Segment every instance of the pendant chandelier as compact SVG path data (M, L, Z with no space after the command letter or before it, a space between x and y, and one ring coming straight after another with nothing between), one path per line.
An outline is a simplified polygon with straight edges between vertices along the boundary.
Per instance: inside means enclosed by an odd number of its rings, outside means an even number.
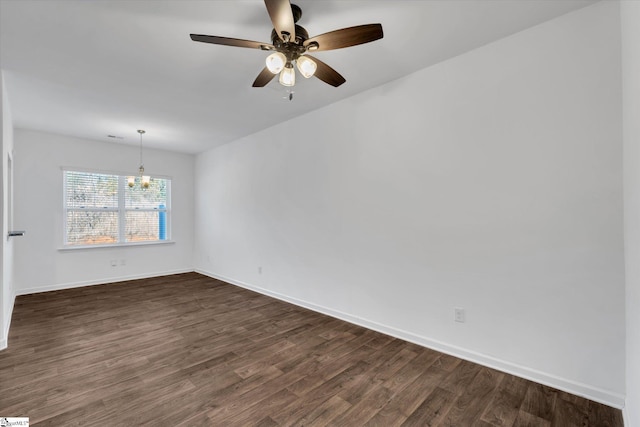
M140 135L140 164L138 174L140 178L140 184L143 189L149 188L150 183L150 176L144 174L144 170L142 146L142 136L145 132L145 130L136 130ZM127 182L129 187L133 187L135 184L135 176L127 176Z

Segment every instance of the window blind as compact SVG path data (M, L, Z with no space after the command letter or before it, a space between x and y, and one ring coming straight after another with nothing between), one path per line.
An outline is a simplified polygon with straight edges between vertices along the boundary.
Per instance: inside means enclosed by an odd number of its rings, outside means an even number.
M127 185L126 176L122 175L64 170L64 197L65 219L64 245L93 245L160 241L168 239L169 225L170 179L152 177L148 188L141 188L138 177L132 188Z

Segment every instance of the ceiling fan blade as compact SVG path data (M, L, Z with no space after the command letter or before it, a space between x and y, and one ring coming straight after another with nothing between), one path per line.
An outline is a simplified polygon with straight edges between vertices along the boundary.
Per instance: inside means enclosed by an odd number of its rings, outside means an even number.
M238 47L253 48L265 50L270 50L274 49L274 46L268 43L232 38L216 36L207 35L191 34L190 36L193 41L222 45L233 46Z
M317 43L318 49L309 48L313 51L323 51L348 47L362 44L374 41L383 38L382 24L369 24L340 29L319 35L308 39L304 42L304 46L308 46Z
M271 81L275 76L266 66L260 73L257 77L253 83L252 87L263 87Z
M321 61L316 58L309 55L304 55L306 56L314 61L317 65L317 67L314 75L321 80L326 83L335 87L337 87L344 83L345 83L346 79L331 67L325 63Z
M289 0L265 0L266 7L276 32L283 41L286 41L282 34L284 32L288 33L290 36L289 40L295 41L295 26L293 14L290 2Z

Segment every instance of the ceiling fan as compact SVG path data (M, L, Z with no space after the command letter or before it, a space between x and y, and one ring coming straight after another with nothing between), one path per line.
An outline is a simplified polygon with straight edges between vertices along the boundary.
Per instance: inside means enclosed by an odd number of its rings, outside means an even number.
M374 41L383 38L382 24L377 23L344 28L326 33L310 38L306 29L296 24L302 14L301 8L287 0L265 0L266 7L274 27L271 34L271 44L254 41L216 36L195 34L189 35L193 41L222 45L259 49L273 52L267 57L265 66L253 83L253 87L263 87L267 84L279 73L279 82L285 86L295 86L295 72L293 66L294 62L302 77L309 78L314 75L327 84L337 87L346 82L345 78L328 65L316 58L309 55L308 52L323 51L349 47Z

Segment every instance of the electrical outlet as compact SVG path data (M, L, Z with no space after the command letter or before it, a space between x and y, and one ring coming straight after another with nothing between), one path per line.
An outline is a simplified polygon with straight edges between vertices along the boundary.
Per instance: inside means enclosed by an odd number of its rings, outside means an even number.
M465 323L465 312L464 308L458 307L454 307L454 318L455 322Z
M112 267L116 267L117 265L117 260L111 260L110 262Z

